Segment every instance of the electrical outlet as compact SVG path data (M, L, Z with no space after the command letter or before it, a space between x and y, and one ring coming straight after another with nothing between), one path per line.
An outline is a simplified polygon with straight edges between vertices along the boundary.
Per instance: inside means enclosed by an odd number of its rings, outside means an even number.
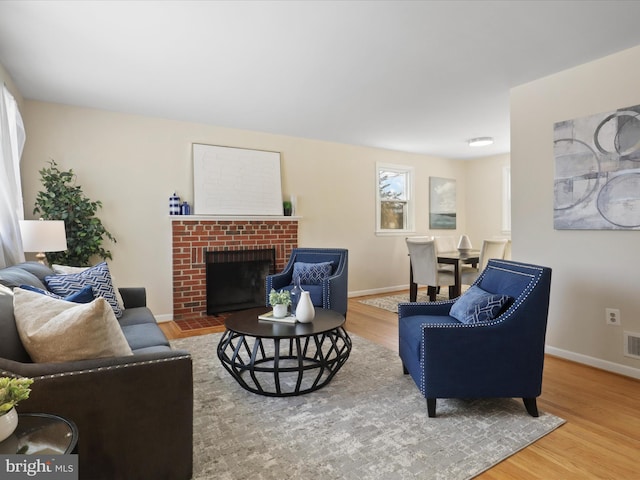
M621 323L620 316L620 310L618 309L611 308L607 308L605 309L606 317L606 323L609 325L618 325L618 327Z

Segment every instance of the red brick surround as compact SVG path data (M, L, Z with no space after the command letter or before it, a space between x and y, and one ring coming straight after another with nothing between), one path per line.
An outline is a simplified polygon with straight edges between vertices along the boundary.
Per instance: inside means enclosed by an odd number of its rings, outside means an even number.
M281 271L290 257L293 248L297 247L298 237L298 220L293 218L279 219L203 219L183 217L174 217L172 221L173 285L173 319L178 320L206 316L206 278L205 251L230 250L244 250L260 248L276 248L276 271Z

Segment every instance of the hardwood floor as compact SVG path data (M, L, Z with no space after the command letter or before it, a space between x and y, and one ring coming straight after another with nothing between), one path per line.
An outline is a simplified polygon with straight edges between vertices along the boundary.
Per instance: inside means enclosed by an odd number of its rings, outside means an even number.
M561 427L477 477L482 480L575 479L602 479L631 480L640 479L640 381L547 355L545 365L542 396L537 400L539 409L564 418L567 422ZM363 304L359 300L375 296L350 298L348 310L347 330L393 350L397 352L397 314ZM183 332L172 322L160 324L169 338L180 338L223 330L219 327Z

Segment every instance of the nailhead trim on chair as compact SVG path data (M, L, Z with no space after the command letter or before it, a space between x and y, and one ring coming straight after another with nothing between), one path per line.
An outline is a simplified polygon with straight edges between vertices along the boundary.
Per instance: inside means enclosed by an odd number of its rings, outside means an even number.
M190 355L181 355L181 356L145 361L129 363L121 365L117 365L105 367L101 367L70 372L65 372L34 377L29 377L37 380L59 378L69 376L79 375L112 370L116 370L135 366L156 364L157 363L163 363L178 360L190 358ZM19 377L23 377L12 372L2 370L1 374L11 376L15 378Z
M501 323L513 315L514 311L526 300L540 280L543 272L542 268L523 264L518 264L521 267L538 272L530 274L513 270L509 268L511 265L503 262L504 267L499 268L494 265L497 263L503 263L497 260L492 260L493 265L488 266L475 281L474 285L479 284L489 269L501 270L516 274L522 275L530 278L530 282L523 292L505 312L492 321L478 324L431 324L423 323L421 326L423 330L428 327L457 328L478 328L495 325ZM423 340L421 350L421 358L420 362L422 371L424 372L425 344ZM426 388L424 374L421 378L420 390L422 395L426 397ZM438 302L442 304L448 302Z

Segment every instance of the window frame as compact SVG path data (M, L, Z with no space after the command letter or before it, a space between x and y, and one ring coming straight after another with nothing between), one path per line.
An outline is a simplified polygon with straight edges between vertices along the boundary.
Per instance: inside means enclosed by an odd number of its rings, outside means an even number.
M376 216L375 231L376 235L404 235L415 232L415 214L414 183L414 167L380 162L376 162L375 181L376 203ZM380 182L380 175L382 171L396 173L401 175L405 175L404 188L405 186L405 199L400 201L405 203L405 209L403 218L404 222L403 228L399 229L394 229L382 228L381 220L382 206L383 202L392 200L385 200L381 197Z

